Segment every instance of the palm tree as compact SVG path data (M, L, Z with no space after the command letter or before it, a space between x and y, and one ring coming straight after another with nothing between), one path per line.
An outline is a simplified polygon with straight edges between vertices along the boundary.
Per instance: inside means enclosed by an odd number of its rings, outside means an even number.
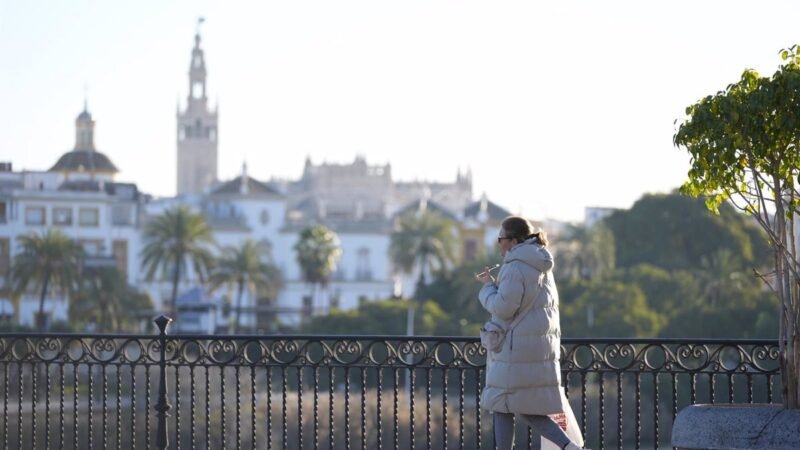
M171 314L175 314L178 288L182 275L190 265L203 283L212 265L213 258L209 249L214 243L211 229L202 216L193 212L186 205L180 205L169 209L146 224L143 233L145 245L141 253L142 259L142 267L146 272L146 278L149 282L154 279L156 272L160 270L162 276L171 276L172 292L168 309Z
M81 288L71 303L69 309L70 322L86 324L92 322L97 323L97 332L103 332L136 331L136 325L141 317L142 313L152 310L153 306L152 301L149 296L128 285L122 273L116 267L98 267L86 271Z
M299 239L293 248L297 253L297 260L302 272L303 279L312 285L312 306L318 286L323 287L327 286L331 275L335 271L337 262L341 255L341 250L337 236L333 231L321 225L304 228L300 234Z
M456 253L456 240L453 232L454 228L454 223L437 212L427 211L421 213L410 211L400 216L395 230L391 235L390 251L391 259L398 268L406 273L411 273L415 268L419 268L419 277L417 289L425 285L425 275L431 268L440 270L457 262Z
M564 233L554 246L558 262L556 269L559 278L576 280L581 279L601 279L611 273L616 265L614 236L610 229L601 221L589 227L582 225L568 225Z
M237 299L236 316L233 333L238 333L242 306L242 297L246 288L253 297L264 296L273 300L282 284L282 279L280 271L270 260L270 246L263 241L259 242L247 238L239 247L229 246L224 248L222 255L210 277L210 290L215 290L224 285L235 286Z
M40 234L33 233L17 238L23 250L14 258L10 273L14 297L18 297L32 285L37 286L40 292L39 309L35 320L37 329L44 330L46 323L44 312L44 304L49 288L54 285L62 292L69 294L73 292L79 276L83 250L81 246L73 241L58 229L45 231Z

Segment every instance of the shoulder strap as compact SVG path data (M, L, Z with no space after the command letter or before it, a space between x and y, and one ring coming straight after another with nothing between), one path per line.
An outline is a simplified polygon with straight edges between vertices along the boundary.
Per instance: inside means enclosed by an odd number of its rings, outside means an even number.
M507 326L506 332L510 332L514 327L516 327L530 310L535 302L541 290L541 288L546 279L548 272L544 272L540 274L535 290L535 293L532 299L529 303L519 310L516 316L512 322ZM524 297L524 290L523 292L523 299Z

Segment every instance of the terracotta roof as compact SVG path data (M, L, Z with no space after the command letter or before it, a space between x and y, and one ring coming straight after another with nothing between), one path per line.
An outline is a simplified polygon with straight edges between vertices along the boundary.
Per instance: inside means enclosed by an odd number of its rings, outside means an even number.
M509 211L492 202L487 200L486 203L486 210L488 218L493 221L502 221L507 217L512 215ZM479 200L468 205L464 210L464 217L478 217L481 210L481 205L482 201Z
M49 170L50 172L69 171L104 172L116 173L118 170L108 157L102 153L91 150L73 150L62 155L54 166Z
M425 201L425 208L429 211L436 212L453 221L459 221L458 217L451 211L447 208L435 201L429 199ZM394 214L395 218L410 211L416 211L420 209L422 205L423 199L421 198L415 200L399 210Z
M242 176L239 176L234 179L224 183L211 190L211 195L228 195L232 194L251 195L282 195L279 191L251 177L247 176L247 194L242 194Z

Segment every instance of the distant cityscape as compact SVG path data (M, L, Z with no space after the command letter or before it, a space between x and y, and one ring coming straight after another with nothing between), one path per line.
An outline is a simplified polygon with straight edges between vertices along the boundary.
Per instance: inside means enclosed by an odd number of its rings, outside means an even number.
M141 267L142 229L147 222L177 205L185 205L205 218L219 246L239 244L249 239L264 243L270 250L270 259L281 271L284 282L273 306L281 323L298 324L300 312L321 313L331 308L352 309L364 301L383 299L412 292L418 273L403 273L394 267L389 256L390 237L399 216L410 211L435 211L456 223L460 257L470 261L493 247L499 223L512 213L491 201L485 193L476 199L472 189L472 171L457 169L453 182L397 181L392 178L391 164L370 165L364 156L356 156L352 164L316 163L307 158L299 180L257 180L250 176L245 162L238 177L228 180L218 180L218 112L210 107L206 93L206 66L199 32L191 53L188 94L185 106L177 111L177 196L159 199L140 191L135 183L115 180L118 169L107 154L94 147L95 121L86 104L75 120L76 133L75 146L46 171L13 171L13 160L0 164L0 316L16 316L20 324L31 325L40 300L34 291L21 296L16 314L10 296L8 275L13 258L21 251L17 237L56 227L83 247L87 263L117 267L129 283L150 294L156 310L163 310L172 286L167 279L147 280ZM313 225L323 225L337 234L342 255L321 303L314 303L293 252L300 230ZM214 332L229 320L224 317L222 293L208 293L189 271L179 285L180 330L190 332ZM48 299L50 321L67 319L68 302L65 295L52 289ZM248 291L242 301L247 312L238 319L250 329L255 329L257 299ZM586 221L589 225L614 211L606 208L586 208ZM557 234L560 223L537 224Z

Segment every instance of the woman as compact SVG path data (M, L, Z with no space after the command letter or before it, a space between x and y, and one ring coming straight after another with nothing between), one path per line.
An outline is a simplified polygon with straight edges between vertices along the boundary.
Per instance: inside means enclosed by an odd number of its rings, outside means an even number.
M498 353L489 352L487 360L486 385L481 396L481 407L490 411L493 415L495 442L499 450L512 449L514 437L514 414L518 415L531 429L563 449L580 449L548 415L563 412L568 407L561 391L560 364L560 332L557 291L551 272L554 264L552 255L546 248L547 240L544 232L534 233L528 221L522 217L510 216L503 221L497 240L504 259L496 282L488 268L475 277L484 284L479 293L480 304L492 315L492 319L506 326L514 320L516 313L533 303L515 328L506 333L502 350Z

